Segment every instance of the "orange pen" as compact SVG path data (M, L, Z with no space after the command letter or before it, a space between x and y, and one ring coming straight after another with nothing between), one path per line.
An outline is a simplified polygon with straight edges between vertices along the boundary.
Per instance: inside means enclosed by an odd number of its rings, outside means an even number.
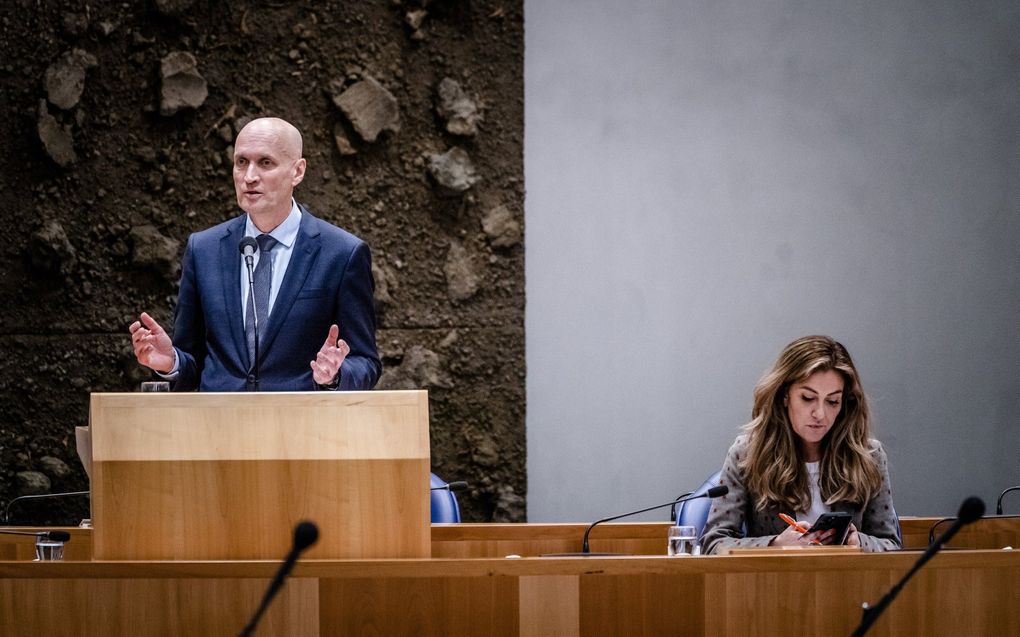
M809 531L806 529L795 520L791 517L783 513L779 513L779 517L786 523L802 534L805 534ZM814 539L810 541L814 545L821 545L820 541Z

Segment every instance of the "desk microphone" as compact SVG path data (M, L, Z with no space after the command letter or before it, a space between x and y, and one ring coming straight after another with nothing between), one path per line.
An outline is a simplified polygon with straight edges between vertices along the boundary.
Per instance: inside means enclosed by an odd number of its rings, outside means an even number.
M5 524L10 521L9 512L11 506L18 502L36 499L44 499L83 495L90 495L90 491L77 491L71 492L27 495L19 496L12 499L5 505L3 520Z
M863 604L863 614L861 622L851 637L862 637L895 598L906 583L923 565L942 549L943 545L947 542L964 526L982 517L985 511L985 504L981 499L973 496L965 499L961 505L956 519L952 525L928 547L914 565L899 582L892 587L875 606L870 606L866 603Z
M57 542L66 542L70 541L71 537L69 533L62 531L48 531L34 532L22 531L0 530L0 534L13 535L32 536L41 539Z
M239 250L243 256L247 267L249 287L251 302L248 310L253 314L254 352L253 370L255 390L258 391L260 376L259 328L259 318L257 314L254 292L254 255L259 249L256 239L247 235L239 242Z
M1008 493L1014 491L1020 490L1020 485L1005 489L999 496L997 500L996 507L996 515L1003 515L1002 501L1004 496Z
M670 511L670 522L676 522L677 520L678 512L676 506L678 504L682 501L682 499L694 493L693 491L684 493L678 496L674 499L673 504Z
M302 521L295 527L292 547L270 584L255 614L239 634L239 637L247 637L251 635L259 620L271 601L278 592L287 577L293 568L301 552L315 543L319 536L319 529L312 521Z
M727 494L729 490L728 486L722 485L718 485L709 489L705 492L697 495L686 494L668 502L639 510L601 519L594 522L586 529L583 539L582 550L582 555L591 555L589 544L589 535L592 529L597 525L601 523L618 519L669 506L674 506L679 503L701 498L715 498Z
M464 490L468 488L468 483L463 481L454 481L456 482L451 482L445 485L430 488L430 491L445 490L452 492L456 492Z

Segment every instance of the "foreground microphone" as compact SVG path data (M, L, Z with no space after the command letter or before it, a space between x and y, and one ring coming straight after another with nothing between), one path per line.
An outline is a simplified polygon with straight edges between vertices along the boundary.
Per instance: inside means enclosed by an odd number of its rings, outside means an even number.
M447 490L452 492L456 492L464 490L468 488L468 483L463 481L454 481L456 482L451 482L445 485L430 488L430 491Z
M704 493L696 495L685 495L666 503L619 515L605 518L595 521L586 529L583 540L582 551L583 554L591 554L589 546L589 535L592 529L598 524L669 506L674 506L678 503L701 498L715 498L727 494L729 490L728 486L722 485L718 485L709 489Z
M69 533L62 531L54 531L30 532L22 531L0 530L0 534L13 535L31 536L56 542L66 542L70 541L71 537Z
M985 511L985 504L981 499L973 496L964 500L959 509L956 521L936 540L926 549L924 553L902 579L888 591L885 595L875 606L870 607L866 602L863 606L863 616L861 622L851 637L862 637L898 594L909 579L929 560L964 526L982 517Z
M252 634L259 620L271 601L282 586L301 553L317 541L319 534L318 527L310 521L303 521L296 526L294 532L293 546L271 582L255 614L239 634L239 637L246 637Z
M259 328L259 318L256 311L256 305L254 301L254 261L253 256L258 250L258 242L252 237L246 236L239 242L239 250L243 256L247 267L250 296L252 301L248 309L251 313L253 318L254 348L253 374L255 379L255 388L257 392L260 378Z

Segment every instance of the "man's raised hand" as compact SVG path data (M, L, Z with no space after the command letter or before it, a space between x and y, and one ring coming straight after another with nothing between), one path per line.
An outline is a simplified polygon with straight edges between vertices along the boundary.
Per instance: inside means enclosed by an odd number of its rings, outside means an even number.
M161 373L167 373L172 370L175 360L175 354L171 340L162 327L149 315L143 312L140 316L140 320L133 323L129 327L133 348L136 358L140 364Z
M350 346L343 340L338 338L339 334L339 325L333 324L330 328L325 341L316 356L315 360L311 361L310 365L313 372L313 380L320 385L331 385L336 377L342 363L350 351Z

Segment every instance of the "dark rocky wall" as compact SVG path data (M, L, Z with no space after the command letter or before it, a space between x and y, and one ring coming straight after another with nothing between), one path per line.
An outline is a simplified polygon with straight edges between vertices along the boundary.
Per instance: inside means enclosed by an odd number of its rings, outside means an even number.
M309 173L295 196L322 217L363 237L373 249L380 346L385 368L379 388L428 388L430 397L433 469L443 477L471 482L471 491L460 496L465 520L523 520L525 487L523 167L523 9L521 0L365 0L334 2L222 2L211 0L160 0L122 3L9 0L0 16L0 189L6 237L0 251L0 505L20 494L86 489L88 483L75 454L73 427L87 423L89 392L133 390L148 374L134 363L126 328L142 309L169 325L176 295L180 256L189 234L237 215L230 170L231 139L254 116L284 117L303 131ZM75 523L87 514L87 500L74 498L16 505L11 520L18 523Z

